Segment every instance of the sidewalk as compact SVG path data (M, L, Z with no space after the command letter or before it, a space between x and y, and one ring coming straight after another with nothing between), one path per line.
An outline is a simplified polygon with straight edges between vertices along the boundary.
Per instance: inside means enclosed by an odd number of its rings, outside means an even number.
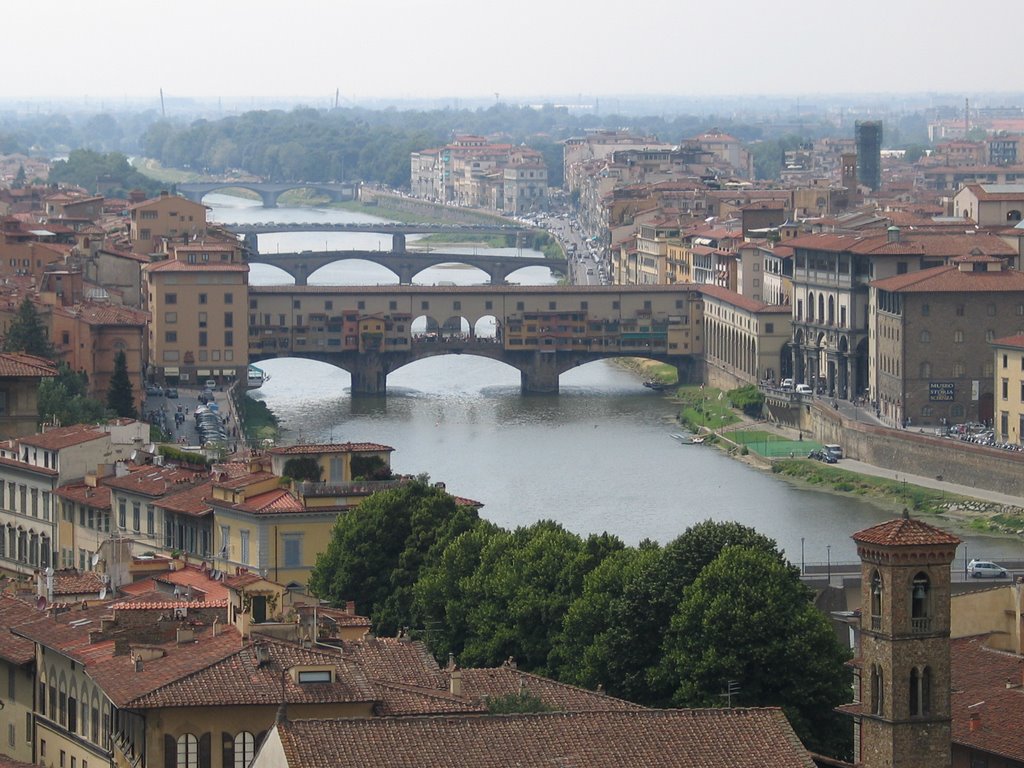
M930 477L910 474L876 466L852 459L841 459L835 467L863 474L884 478L950 493L989 502L1016 507L1024 507L1024 497L1011 495L974 487L949 482Z

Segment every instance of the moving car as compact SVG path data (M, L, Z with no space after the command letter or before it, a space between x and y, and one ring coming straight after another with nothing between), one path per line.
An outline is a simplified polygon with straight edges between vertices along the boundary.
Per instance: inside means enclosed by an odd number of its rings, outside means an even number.
M796 385L795 389L796 393L803 395L813 395L813 390L809 385L801 383Z
M166 398L171 399L175 399L179 397L178 392L176 388L168 387L164 394Z
M793 389L793 378L783 378L780 384L781 389L789 391Z
M970 575L975 578L1007 578L1011 575L1007 569L993 562L989 561L971 560L967 566L967 570Z
M161 387L157 385L149 385L145 387L145 392L147 396L160 396L164 394L164 393Z

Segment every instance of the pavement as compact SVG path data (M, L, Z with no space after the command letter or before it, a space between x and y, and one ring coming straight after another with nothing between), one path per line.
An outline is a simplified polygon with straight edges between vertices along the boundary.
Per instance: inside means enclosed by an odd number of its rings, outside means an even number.
M146 395L142 417L146 420L157 424L170 436L171 441L181 446L198 450L202 447L201 438L197 429L194 415L195 409L200 404L199 395L202 391L203 387L184 387L177 387L179 398L168 398L163 395ZM245 450L244 438L234 433L238 423L231 399L226 390L216 389L214 393L214 400L217 404L230 437L226 447L229 455ZM174 416L179 411L185 418L176 424Z

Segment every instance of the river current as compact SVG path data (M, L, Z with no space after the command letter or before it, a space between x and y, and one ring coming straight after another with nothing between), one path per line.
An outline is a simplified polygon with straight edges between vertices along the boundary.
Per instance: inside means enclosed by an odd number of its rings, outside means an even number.
M389 374L386 398L351 398L347 372L322 363L297 359L270 360L259 364L272 378L252 396L263 399L281 420L284 441L345 441L382 443L393 447L392 466L397 473L428 474L432 481L444 482L451 493L483 503L482 516L507 528L552 518L578 534L608 531L632 545L646 538L665 543L701 520L733 520L752 527L776 540L793 563L855 562L851 533L891 518L891 514L861 500L800 488L704 446L683 445L668 436L680 430L675 422L676 408L668 398L644 388L636 375L608 362L588 363L561 376L559 395L523 397L519 390L519 371L498 362L468 355L446 355L420 361ZM219 223L365 221L373 218L345 211L304 208L264 209L254 202L223 195L208 195L203 202L212 207L210 219ZM353 233L292 233L260 236L261 252L339 249L388 249L391 236ZM397 278L385 269L365 262L347 261L325 267L310 277L310 284L397 284ZM1008 540L964 536L972 556L996 559L1024 556L1024 546ZM473 284L487 281L483 273L471 268L440 267L424 271L414 282L429 284ZM255 285L292 283L290 276L267 265L253 265L249 281ZM548 270L530 266L510 278L523 284L554 283Z

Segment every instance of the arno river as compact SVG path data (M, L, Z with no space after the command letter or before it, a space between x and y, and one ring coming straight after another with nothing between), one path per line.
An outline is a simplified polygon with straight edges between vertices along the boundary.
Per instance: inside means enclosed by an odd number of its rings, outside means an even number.
M498 362L466 355L450 355L421 361L389 374L387 398L350 398L348 373L325 364L296 359L271 360L260 364L272 379L253 395L265 400L282 421L285 441L373 441L395 447L391 464L397 473L428 474L432 481L444 482L451 493L483 502L484 517L509 528L550 517L579 534L607 531L634 545L645 537L666 543L692 525L706 519L739 521L775 539L794 563L800 564L802 544L806 564L856 560L851 533L890 518L890 514L858 500L798 488L704 446L682 445L671 439L676 409L668 399L643 387L638 377L609 363L592 363L562 375L560 395L521 397L518 371ZM341 211L279 208L267 211L256 203L222 195L210 195L203 201L212 207L210 220L223 223L274 221L366 221L368 217ZM260 236L262 252L390 247L390 236L366 234L290 233ZM363 262L343 262L324 268L311 277L310 284L373 284L398 283L388 270ZM970 555L995 559L1024 556L1024 542L965 536ZM466 284L486 281L477 270L435 268L422 273L415 282ZM250 280L254 285L291 283L289 275L264 265L253 265ZM546 269L528 267L510 278L525 285L554 282Z

